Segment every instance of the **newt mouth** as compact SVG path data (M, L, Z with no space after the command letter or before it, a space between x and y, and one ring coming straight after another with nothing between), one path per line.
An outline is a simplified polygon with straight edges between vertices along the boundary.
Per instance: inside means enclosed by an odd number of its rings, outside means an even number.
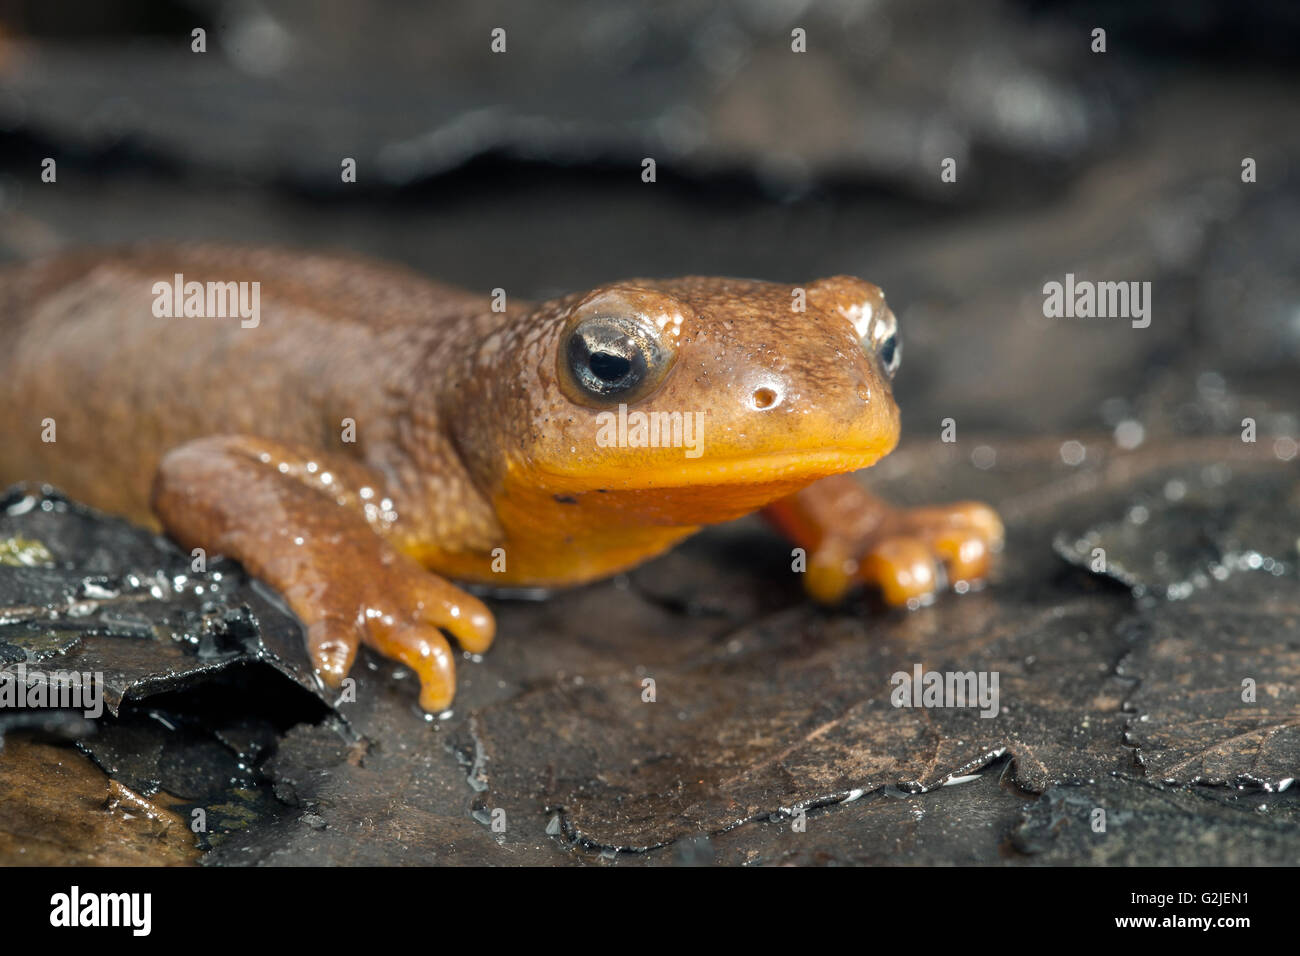
M599 472L543 470L534 471L534 481L550 495L568 497L588 508L635 511L664 523L712 524L733 519L793 493L822 478L869 467L893 450L894 442L886 439L873 446L780 452L666 462L661 459L635 466L637 449L628 449L628 465L620 467L605 459Z
M643 459L637 464L639 449L624 449L629 462L624 466L605 457L598 480L587 470L564 470L538 467L537 476L549 486L566 486L567 490L578 492L600 488L625 490L710 485L738 485L786 480L808 480L869 467L893 450L894 442L885 440L873 446L776 452L713 458L705 456L694 459L683 457L676 464L660 459L648 464Z

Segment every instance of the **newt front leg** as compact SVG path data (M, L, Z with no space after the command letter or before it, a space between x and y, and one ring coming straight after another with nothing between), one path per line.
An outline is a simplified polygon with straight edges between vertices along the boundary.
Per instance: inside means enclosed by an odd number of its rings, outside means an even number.
M813 598L824 604L838 603L857 582L877 586L888 605L914 605L929 598L945 582L976 581L987 576L992 554L1001 548L1004 531L999 517L989 506L973 501L910 509L896 509L867 492L850 474L828 477L765 508L764 515L798 545L809 552L805 588Z
M484 652L492 642L495 621L478 599L431 574L380 534L392 510L383 509L385 493L378 477L358 461L242 436L219 436L191 441L165 455L159 468L152 495L153 509L168 532L186 548L199 547L234 558L252 574L278 590L306 627L308 653L318 675L330 686L337 686L349 671L360 642L413 669L421 681L420 705L433 712L450 706L455 688L453 653L439 629L449 631L466 651Z

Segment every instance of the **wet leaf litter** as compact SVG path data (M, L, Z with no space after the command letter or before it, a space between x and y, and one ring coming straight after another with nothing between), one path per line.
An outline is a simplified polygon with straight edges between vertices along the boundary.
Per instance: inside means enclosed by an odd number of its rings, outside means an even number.
M924 472L943 476L920 495L985 482L998 506L1046 500L1009 524L1008 554L991 588L910 613L886 612L865 597L839 612L819 611L788 590L730 573L721 556L743 549L778 568L787 552L782 542L755 520L715 530L629 576L536 602L498 602L504 631L528 637L500 643L481 663L464 663L465 697L445 719L428 719L414 704L412 683L374 659L358 672L357 701L334 704L294 667L296 625L260 600L236 567L226 568L216 595L147 589L124 627L112 599L79 617L68 635L49 609L30 614L31 567L0 569L5 644L48 666L105 670L115 705L96 735L57 730L132 794L175 798L182 810L220 807L205 862L580 861L587 858L679 862L685 844L707 836L710 860L748 862L803 858L811 850L789 829L796 813L833 830L844 813L843 860L877 859L882 849L860 842L900 805L925 817L956 801L1002 825L972 858L995 862L1006 840L1026 859L1069 856L1039 833L1044 799L1066 809L1130 781L1189 796L1214 786L1218 817L1253 799L1282 821L1296 815L1289 781L1300 758L1297 724L1296 561L1270 517L1292 506L1293 485L1268 461L1238 463L1231 477L1177 460L1153 447L1131 453L1128 464L1150 469L1146 493L1126 484L1047 496L1064 472L1055 448L1026 442L1006 483L990 468L930 469L928 451L900 452L889 480L913 485ZM42 542L56 566L38 568L51 605L84 593L88 567L102 592L134 593L123 581L175 579L188 558L160 539L46 493L20 489L8 495L0 535ZM918 662L928 668L997 671L1002 711L991 721L968 709L900 710L889 705L890 676ZM1067 556L1078 542L1106 545L1125 587L1088 567L1074 570L1040 538L1044 525ZM1223 576L1216 563L1252 552L1275 562ZM200 639L204 610L243 637ZM1123 530L1139 501L1153 535L1134 537ZM700 585L723 577L727 588L713 604L701 600ZM1256 704L1241 702L1239 674L1260 684ZM1244 503L1230 511L1202 507L1202 493ZM1194 816L1168 813L1143 826L1193 824ZM1187 596L1176 585L1203 573L1205 580ZM510 822L504 835L490 829L494 810ZM1290 838L1269 830L1268 855ZM836 840L824 838L818 853L833 861ZM69 566L65 553L92 555L83 567ZM655 681L655 701L642 697L646 676ZM361 822L374 841L350 839Z

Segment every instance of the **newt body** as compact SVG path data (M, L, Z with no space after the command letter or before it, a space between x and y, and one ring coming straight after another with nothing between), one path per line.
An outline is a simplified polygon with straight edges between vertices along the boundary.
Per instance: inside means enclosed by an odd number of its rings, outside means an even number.
M0 366L0 482L46 480L81 500L167 532L185 547L229 555L281 592L306 626L309 651L322 679L337 685L362 642L411 666L421 676L421 705L441 710L454 694L454 663L444 629L467 651L485 651L494 636L491 613L448 579L499 587L575 585L633 567L698 529L761 509L809 552L808 590L823 601L836 601L858 580L880 585L887 600L898 604L930 594L943 578L979 578L1002 537L998 518L982 504L896 512L865 493L846 473L872 465L897 443L899 422L889 385L898 355L895 322L878 287L846 276L822 280L796 287L735 279L626 280L540 304L514 301L494 312L489 298L440 285L406 269L334 256L201 245L139 248L62 257L0 269L0 329L7 343ZM179 274L188 282L260 283L260 316L254 328L234 317L158 317L156 287ZM659 414L669 435L684 415L699 413L698 449L689 457L679 441L609 442L611 415ZM49 418L57 429L55 442L41 440Z

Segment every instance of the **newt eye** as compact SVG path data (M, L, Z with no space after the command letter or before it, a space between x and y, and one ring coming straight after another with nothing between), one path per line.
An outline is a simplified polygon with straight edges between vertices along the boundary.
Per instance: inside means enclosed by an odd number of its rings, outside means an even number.
M665 349L654 332L638 321L620 316L596 315L581 320L570 329L561 345L561 363L567 368L567 376L580 394L571 397L604 403L609 401L630 402L649 392L657 384L671 363L671 353Z
M882 368L891 379L895 376L901 362L901 347L896 318L886 305L871 324L863 341L864 347L869 351L874 351Z
M901 349L896 330L878 345L878 353L881 363L889 377L893 378L900 364L901 358Z

